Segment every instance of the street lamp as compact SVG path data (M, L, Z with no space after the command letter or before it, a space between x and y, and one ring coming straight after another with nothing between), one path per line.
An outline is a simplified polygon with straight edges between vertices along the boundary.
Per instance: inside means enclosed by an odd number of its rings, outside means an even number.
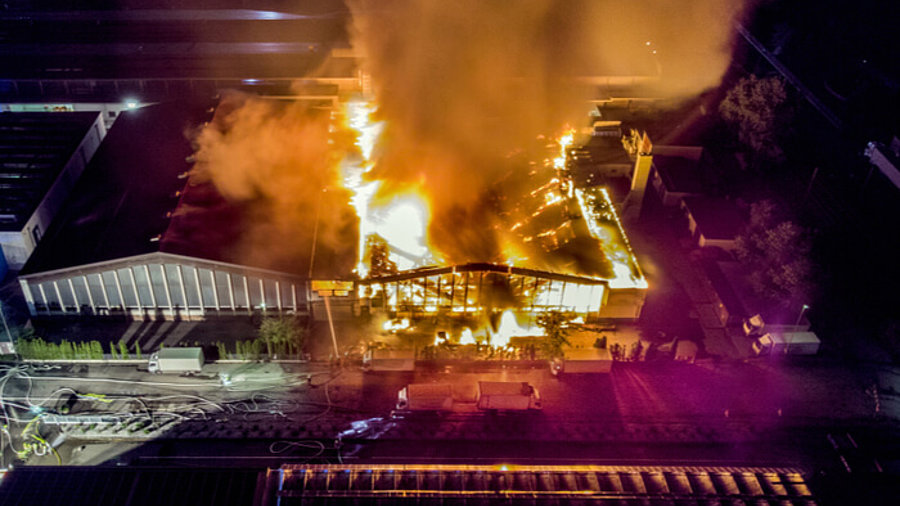
M805 313L809 308L809 306L805 304L804 303L796 321L795 326L799 325Z

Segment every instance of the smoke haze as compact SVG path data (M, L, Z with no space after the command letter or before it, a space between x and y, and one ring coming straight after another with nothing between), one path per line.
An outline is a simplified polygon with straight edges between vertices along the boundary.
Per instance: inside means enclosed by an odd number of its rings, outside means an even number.
M734 19L741 11L740 0L647 0L615 1L544 0L511 2L496 0L352 0L353 41L372 80L380 115L387 125L373 178L385 180L380 193L385 197L398 187L415 186L427 194L432 206L429 240L449 262L503 260L502 235L509 225L499 222L504 194L517 195L496 184L499 180L527 182L527 173L510 179L509 154L532 141L539 134L557 135L566 123L580 126L586 118L586 99L598 95L597 83L615 84L615 80L600 81L595 76L643 76L657 97L687 97L717 84L729 62Z
M386 122L369 178L382 180L373 208L410 189L426 195L432 209L428 240L445 262L502 261L509 257L511 228L504 218L516 196L537 185L529 177L527 149L540 134L557 136L566 124L579 127L586 119L586 99L639 82L651 87L656 97L689 97L717 84L729 62L733 22L742 10L742 0L635 0L623 1L555 0L350 0L352 40L372 81L380 120ZM340 183L339 160L353 153L352 138L329 130L329 115L294 102L266 100L235 93L224 97L212 123L195 134L198 162L191 180L212 185L227 201L240 205L246 215L235 260L304 274L316 218L319 212L318 241L339 254L356 255L355 217Z
M292 272L306 272L317 215L321 224L316 232L319 248L350 256L343 269L333 264L341 262L332 255L318 255L315 264L347 272L352 264L355 240L356 217L347 205L348 196L338 183L337 165L346 151L342 137L330 131L329 113L310 108L299 102L264 99L234 92L223 96L212 121L194 135L197 161L191 179L192 185L212 184L223 198L241 208L242 219L233 258L250 264Z

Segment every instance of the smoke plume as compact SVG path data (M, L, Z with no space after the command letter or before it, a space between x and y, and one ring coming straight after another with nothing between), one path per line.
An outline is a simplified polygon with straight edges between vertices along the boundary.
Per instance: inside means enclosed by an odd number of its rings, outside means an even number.
M353 261L356 217L347 205L348 196L338 183L337 165L346 150L340 136L330 131L330 113L309 107L299 102L264 99L234 92L224 95L211 122L194 135L197 162L185 197L198 192L193 186L211 184L221 197L240 210L240 226L224 222L220 228L235 228L233 236L223 241L237 246L227 255L235 261L289 272L306 273L314 234L318 243L315 271L348 271Z
M597 1L581 0L541 0L521 2L494 0L352 0L353 40L372 79L380 114L387 126L373 178L385 180L379 192L385 197L398 187L415 186L428 194L431 205L430 241L449 262L501 260L505 225L498 218L504 211L504 195L517 195L496 182L527 181L527 174L509 178L511 154L541 134L557 134L566 123L579 126L586 120L586 98L623 92L618 87L639 84L650 86L657 97L685 97L717 84L729 61L733 23L741 8L740 0L695 0L679 2L664 0Z
M385 125L370 178L382 181L372 205L376 206L409 189L426 195L430 205L429 241L445 262L502 261L510 257L508 213L522 194L535 187L528 168L533 146L551 143L538 135L559 135L564 125L580 126L587 118L587 99L605 95L619 96L635 84L651 88L653 97L685 97L717 84L729 61L733 21L741 9L741 0L635 0L623 1L558 0L349 0L352 13L350 32L365 69L371 76L380 118ZM230 214L221 214L222 230L232 227L238 246L228 256L234 261L305 274L313 235L330 254L318 254L316 262L332 274L349 272L356 255L355 217L340 183L339 164L354 153L352 133L344 140L327 113L293 102L266 100L235 93L224 97L212 122L195 135L198 161L191 184L206 184L240 210L240 222ZM185 229L215 235L221 232L184 217Z

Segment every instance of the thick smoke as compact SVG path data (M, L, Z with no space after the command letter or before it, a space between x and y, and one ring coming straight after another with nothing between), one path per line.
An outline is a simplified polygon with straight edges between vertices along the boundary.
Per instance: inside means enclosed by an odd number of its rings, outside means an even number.
M509 226L497 219L503 212L503 195L508 192L496 182L524 180L528 177L509 178L509 155L541 134L557 134L565 123L580 125L586 117L586 98L598 95L598 85L613 94L621 84L645 83L658 97L680 97L694 94L717 84L729 61L733 22L741 7L740 0L637 0L621 1L537 0L524 2L499 0L352 0L354 44L371 76L380 112L387 125L374 178L386 180L380 191L384 197L397 187L412 186L424 189L433 205L429 239L447 261L502 260L503 231ZM598 76L615 76L610 80L590 79Z
M431 206L429 240L445 262L500 261L510 257L508 214L517 197L545 181L529 180L528 161L539 134L557 135L565 124L579 126L586 118L586 99L606 93L618 94L634 83L652 87L656 97L686 97L716 84L728 63L733 20L740 10L740 0L632 0L628 1L546 0L351 0L353 44L364 57L362 64L371 76L380 118L386 122L371 178L383 180L373 206L409 189L426 194ZM318 275L349 273L356 253L355 219L337 169L343 158L354 153L352 134L334 131L329 113L300 104L232 94L224 96L213 121L195 135L198 162L191 183L210 186L230 203L211 209L214 198L187 188L197 198L180 207L180 221L190 237L239 245L227 255L231 261L305 274L314 228L318 220ZM231 206L240 212L215 214L220 226L213 229L198 215Z
M316 260L317 272L349 270L355 253L355 216L347 204L349 196L338 183L338 164L352 138L345 140L331 130L329 113L309 107L299 102L262 99L234 92L224 95L213 120L194 135L197 162L191 180L192 186L212 184L218 193L240 211L241 226L235 228L237 249L229 254L235 261L291 272L306 273L315 227L319 245ZM346 266L340 267L341 255L346 256ZM198 191L189 187L187 196Z

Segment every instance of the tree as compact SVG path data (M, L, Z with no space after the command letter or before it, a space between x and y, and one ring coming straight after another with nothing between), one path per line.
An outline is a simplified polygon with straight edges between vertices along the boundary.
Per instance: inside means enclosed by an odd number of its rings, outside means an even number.
M305 331L294 318L274 317L267 317L262 322L259 329L259 336L266 345L267 354L271 356L280 352L282 354L297 354L302 347L305 336Z
M719 111L724 121L736 127L739 142L749 149L751 156L761 162L768 163L781 163L784 159L784 152L778 144L786 132L793 114L787 100L787 94L783 81L776 77L758 78L752 75L748 78L742 78L727 94L719 106Z
M569 319L564 313L554 311L543 313L537 317L537 325L545 330L545 338L541 342L542 351L550 358L558 358L564 356L563 346L571 345L567 338L569 331L568 323Z
M399 271L396 263L389 259L390 247L386 240L377 234L372 234L366 240L366 257L363 262L369 264L369 276L378 276L395 274Z
M765 200L751 204L749 222L744 232L738 237L736 247L736 256L750 271L749 281L756 295L765 301L785 307L797 307L809 301L812 290L811 274L813 265L809 259L810 244L805 232L802 228L789 220L781 220L777 218L776 206L770 201Z

